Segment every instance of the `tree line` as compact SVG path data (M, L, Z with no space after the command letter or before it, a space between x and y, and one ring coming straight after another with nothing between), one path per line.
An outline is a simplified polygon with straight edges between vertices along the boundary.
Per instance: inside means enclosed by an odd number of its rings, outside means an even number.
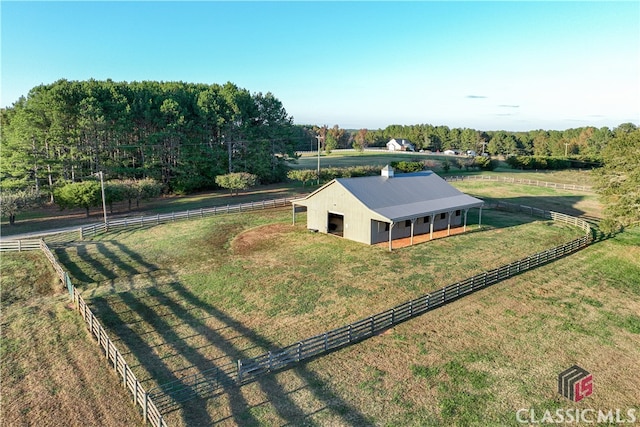
M152 179L162 184L167 191L182 193L214 188L216 176L232 172L254 173L262 183L279 182L286 178L287 163L295 158L295 150L300 134L280 101L270 93L252 93L231 83L210 85L175 82L154 82L74 81L60 80L51 84L37 86L10 107L1 111L2 126L1 131L0 186L3 190L31 188L41 193L53 195L56 187L62 183L81 181L100 171L109 179Z
M305 137L300 150L316 150L315 134L321 136L321 149L330 151L339 148L349 148L362 149L366 147L384 147L391 138L406 139L412 142L418 150L437 152L453 149L463 151L472 150L478 153L507 156L572 157L599 160L603 150L617 134L623 134L637 129L633 123L624 123L613 129L606 127L597 128L591 126L561 130L533 130L525 132L495 131L486 131L469 128L453 128L428 124L406 125L391 125L378 130L360 129L356 130L340 129L338 125L317 127L313 125L301 126L302 132Z
M314 151L319 147L328 154L338 148L382 147L392 138L408 139L420 150L436 152L452 149L512 157L511 166L519 168L537 168L546 163L571 164L551 157L595 159L604 163L599 189L609 204L608 210L625 219L621 224L630 224L640 217L637 192L640 166L637 157L640 130L633 123L624 123L613 129L590 127L563 130L534 130L526 132L489 131L424 124L406 126L390 125L383 129L342 129L338 126L295 125L280 101L271 93L252 93L233 84L197 84L178 82L158 82L70 81L62 79L50 84L37 86L10 107L0 110L0 192L3 215L15 221L15 212L30 208L43 193L53 201L58 196L60 207L95 203L96 175L100 171L107 180L106 193L111 201L139 199L161 191L184 193L221 187L235 191L257 183L274 183L286 180L290 162L295 162L298 151ZM66 185L87 183L63 190ZM309 175L300 179L305 182L314 179Z

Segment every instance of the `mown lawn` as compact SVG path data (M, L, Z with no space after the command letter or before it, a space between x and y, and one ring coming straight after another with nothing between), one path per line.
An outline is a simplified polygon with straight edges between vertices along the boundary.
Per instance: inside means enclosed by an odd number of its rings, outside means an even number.
M165 415L171 425L289 425L488 426L517 425L515 412L523 407L540 411L564 408L625 409L637 404L638 376L631 374L640 368L640 230L633 229L598 243L569 257L511 279L398 326L374 338L239 388L230 388L216 398L186 402L182 408ZM581 233L574 228L498 211L483 211L484 229L391 252L305 230L303 216L292 226L289 208L239 216L225 216L105 235L59 249L55 252L147 388L281 346L361 318L456 281L576 237ZM588 216L598 216L601 209L591 195L505 184L482 187L466 181L455 185L473 194ZM594 395L574 404L557 394L557 374L576 363L594 374Z
M498 211L483 211L484 229L391 252L308 231L303 224L292 225L289 209L246 214L241 217L226 216L106 235L92 241L57 250L57 254L103 322L119 340L147 387L258 354L354 321L456 281L572 239L581 233L574 228ZM596 321L580 328L567 320L573 317L566 309L590 308L573 288L589 265L572 265L566 275L551 270L595 249L618 244L614 238L550 266L527 273L397 327L376 338L202 402L192 402L166 416L173 425L188 425L218 422L229 425L474 425L514 424L516 405L563 404L550 387L576 350L574 339L603 336L603 326L611 335L601 345L629 347L638 342L633 314L620 315L621 306L610 305ZM556 192L529 196L554 199L557 206L574 207L585 196ZM551 304L547 298L562 298L564 286L571 286L565 302ZM588 301L599 301L605 308L607 299L589 294ZM509 192L507 184L494 187L494 194ZM627 270L632 278L637 265L628 260ZM593 372L589 359L574 360ZM558 355L545 359L553 345L557 346ZM634 294L628 304L638 304L639 297Z
M85 426L89 425L122 426L143 425L142 415L133 405L97 345L90 337L81 318L68 304L68 294L62 289L59 281L45 256L41 252L3 253L0 281L2 313L2 327L0 339L0 379L2 390L0 425L5 426L41 425L46 426Z

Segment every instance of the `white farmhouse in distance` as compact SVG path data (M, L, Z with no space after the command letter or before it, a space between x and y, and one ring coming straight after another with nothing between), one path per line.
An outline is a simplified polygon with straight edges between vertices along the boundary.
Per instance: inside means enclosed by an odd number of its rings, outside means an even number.
M399 139L393 138L386 144L388 151L415 151L415 147L409 140L403 139Z

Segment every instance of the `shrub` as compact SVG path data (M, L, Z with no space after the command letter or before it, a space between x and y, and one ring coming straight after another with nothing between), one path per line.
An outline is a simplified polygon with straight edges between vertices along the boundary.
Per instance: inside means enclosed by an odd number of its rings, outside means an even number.
M397 162L391 162L391 166L398 171L407 173L416 172L423 170L425 166L423 162L417 161L401 161Z

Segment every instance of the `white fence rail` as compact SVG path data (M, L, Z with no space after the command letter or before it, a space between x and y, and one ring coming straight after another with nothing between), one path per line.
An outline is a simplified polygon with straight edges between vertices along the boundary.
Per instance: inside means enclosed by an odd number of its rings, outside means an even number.
M68 290L77 310L84 319L88 329L91 334L102 348L105 356L115 372L121 376L123 385L132 395L134 404L141 407L144 421L155 427L168 427L165 421L150 395L144 388L133 372L116 346L91 310L80 295L77 289L72 285L68 275L56 259L44 240L17 240L13 241L0 241L0 248L4 251L37 250L41 250L50 262L62 283Z
M120 219L108 221L107 224L101 223L80 227L80 234L81 238L106 232L130 228L156 225L178 221L196 219L223 214L240 213L259 210L290 206L290 202L298 197L284 198L243 203L234 205L218 206L197 209L171 213Z
M461 181L488 181L530 185L541 187L570 190L589 192L593 191L592 187L582 185L558 183L536 180L511 177L502 177L490 175L462 175L460 176L448 176L444 177L445 180L450 182Z

